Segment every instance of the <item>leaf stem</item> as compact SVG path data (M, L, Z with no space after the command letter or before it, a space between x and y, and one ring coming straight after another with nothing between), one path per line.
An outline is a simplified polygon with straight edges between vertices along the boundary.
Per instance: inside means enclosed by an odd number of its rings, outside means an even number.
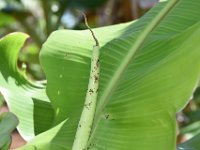
M90 27L87 22L87 18L85 14L86 13L84 13L80 11L83 16L84 16L85 24L92 34L94 41L95 39L96 46L99 46L99 43L97 39L94 34L94 33Z
M88 140L89 139L92 126L95 112L97 97L98 93L99 79L99 73L100 69L99 62L99 46L94 46L93 51L91 63L91 68L89 81L88 88L84 105L80 120L78 126L76 134L74 143L73 144L72 150L84 150L87 144Z
M72 148L72 150L85 150L89 139L93 123L97 100L99 84L99 75L100 71L99 56L99 52L100 46L99 48L99 43L92 30L89 26L87 22L87 19L85 14L81 12L83 14L85 21L85 23L88 28L92 34L93 37L96 43L96 44L93 48L91 60L91 65L89 81L86 97L83 109L76 133L74 142Z

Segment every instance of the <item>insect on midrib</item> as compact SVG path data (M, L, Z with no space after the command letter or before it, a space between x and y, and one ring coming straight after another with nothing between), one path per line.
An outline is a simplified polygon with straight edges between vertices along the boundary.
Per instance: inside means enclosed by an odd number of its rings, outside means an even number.
M92 126L94 118L98 93L99 83L100 64L99 57L99 52L100 46L99 48L99 43L94 33L87 23L87 19L85 14L84 13L79 11L83 16L85 20L85 24L91 33L94 40L95 40L95 44L93 47L91 60L91 64L90 75L89 80L88 87L82 113L80 119L77 129L72 148L72 150L85 150L87 145L88 139L89 139Z

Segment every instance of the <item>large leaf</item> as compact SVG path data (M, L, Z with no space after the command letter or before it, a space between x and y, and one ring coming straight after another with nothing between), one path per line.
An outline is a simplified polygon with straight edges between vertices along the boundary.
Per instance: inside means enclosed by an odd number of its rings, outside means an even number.
M0 54L1 52L0 59L0 91L4 97L9 107L10 111L17 115L20 123L18 127L17 127L21 135L27 140L31 139L37 134L48 129L51 126L54 114L50 103L46 95L44 86L40 84L36 83L32 83L26 79L25 74L25 70L20 71L17 67L17 60L18 54L20 50L28 36L26 34L18 33L15 33L8 35L0 40Z
M134 57L128 57L131 60L126 60L127 56L132 51L137 38L160 11L166 3L162 3L156 7L138 21L120 25L95 29L94 31L101 44L101 54L100 61L101 67L99 95L96 115L90 139L88 143L89 149L98 150L104 149L115 150L128 149L151 150L160 149L164 150L175 149L176 126L175 113L184 107L192 93L197 82L200 72L200 64L199 60L200 52L200 47L199 43L200 35L200 12L198 11L200 7L200 0L194 1L181 0L168 13L155 28L151 34L147 34L145 40ZM47 93L56 112L56 115L54 124L58 124L67 118L68 120L65 127L61 133L62 140L60 140L60 144L65 146L66 149L71 149L86 94L90 68L90 63L93 40L89 31L69 31L62 30L52 33L43 47L40 57L41 62L47 77ZM46 131L37 137L26 146L34 146L40 148L41 143L38 145L36 141L40 139L50 131ZM52 146L58 138L56 135L52 141ZM121 68L118 67L122 67L123 71L121 74L117 74ZM125 67L120 65L125 63ZM59 145L56 149L60 149ZM53 134L48 135L53 136Z
M199 75L200 64L198 63L199 51L200 46L196 40L197 44L193 43L198 36L200 30L197 30L200 24L196 24L192 28L187 30L179 36L175 37L170 40L154 41L145 46L138 55L134 63L125 71L127 72L119 82L119 86L108 103L100 114L97 114L99 121L94 130L91 140L92 145L94 149L102 149L106 147L110 149L128 149L136 147L143 150L150 149L163 149L161 150L175 149L175 113L181 109L186 103L189 98L198 79ZM197 63L195 67L191 68L195 63ZM196 35L193 32L199 31ZM155 54L151 57L149 57L150 54ZM125 139L123 143L121 141L121 139ZM194 57L194 61L190 59ZM116 143L121 143L120 146ZM193 44L197 46L192 47ZM183 69L176 69L180 67ZM183 44L183 38L185 43ZM141 140L144 144L141 144Z

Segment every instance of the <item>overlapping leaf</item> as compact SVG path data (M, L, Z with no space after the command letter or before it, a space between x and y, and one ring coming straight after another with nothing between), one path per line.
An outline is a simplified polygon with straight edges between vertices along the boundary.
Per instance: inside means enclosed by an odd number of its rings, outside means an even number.
M17 67L17 60L18 54L28 36L26 34L18 33L15 33L8 35L0 40L0 54L1 52L0 59L0 91L4 97L9 107L10 111L17 115L19 119L19 124L18 129L22 136L27 140L33 138L37 134L47 129L51 126L53 118L53 111L45 92L44 86L34 83L34 84L26 80L25 75L25 71L20 71Z

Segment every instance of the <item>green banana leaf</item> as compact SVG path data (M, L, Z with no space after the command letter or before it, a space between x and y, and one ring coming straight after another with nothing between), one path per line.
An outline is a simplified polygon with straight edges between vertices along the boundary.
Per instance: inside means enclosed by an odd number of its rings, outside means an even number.
M51 105L45 92L45 88L42 84L36 83L31 83L31 81L28 81L25 75L25 70L19 70L17 67L17 62L18 54L28 36L22 33L14 33L0 39L0 91L4 97L9 107L10 111L17 115L19 119L19 124L17 128L24 139L28 140L32 139L36 135L47 130L51 126L54 115L54 112Z
M200 75L200 47L199 43L200 35L200 12L198 11L200 7L200 0L192 1L184 0L180 0L160 21L153 29L151 33L146 34L141 46L135 50L133 47L138 38L167 3L163 1L143 17L137 21L113 26L93 29L101 45L100 54L100 62L101 66L99 95L96 112L90 138L88 142L88 149L95 150L128 150L132 149L141 150L171 150L176 149L176 125L175 114L183 108L192 94L194 90ZM80 117L84 103L89 78L91 54L93 42L92 36L88 30L80 31L61 30L52 33L43 46L40 56L41 63L47 78L47 84L46 91L55 112L54 120L49 119L49 125L51 121L54 127L38 135L26 145L19 149L27 150L31 149L50 150L70 150L72 146ZM39 88L31 84L32 90L28 92L37 91L35 96L41 93L45 87ZM7 87L0 85L5 89L9 89L9 93L23 87L19 86L13 90L8 88L14 86L7 83ZM38 117L47 114L49 110L40 112L42 109L37 111ZM22 108L27 111L26 103L18 101ZM16 73L12 79L18 81L18 73ZM17 113L22 118L26 118L25 114ZM34 101L27 95L24 96L31 102ZM7 91L0 90L5 97ZM29 113L29 116L33 115L33 107ZM27 79L21 85L27 85ZM47 104L50 104L47 97L45 97ZM44 102L38 98L37 98L38 102ZM9 66L4 65L2 70ZM0 82L6 80L0 78ZM30 108L36 105L31 104ZM6 102L10 102L9 97ZM35 128L32 124L30 128ZM130 52L133 56L129 57ZM20 107L15 105L12 107Z
M18 124L18 120L16 116L12 113L8 112L4 112L6 113L0 114L0 149L3 150L7 150L9 147L11 143L11 134L14 129L15 129Z

